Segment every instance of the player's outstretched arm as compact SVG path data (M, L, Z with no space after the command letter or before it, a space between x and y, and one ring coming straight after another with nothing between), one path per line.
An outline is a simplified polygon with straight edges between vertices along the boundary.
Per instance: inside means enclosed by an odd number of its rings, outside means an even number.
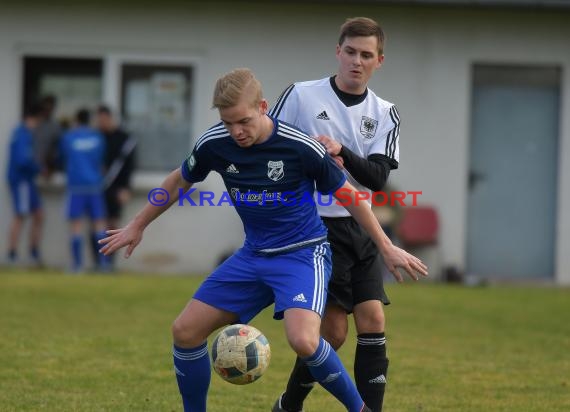
M107 237L98 242L104 245L100 250L102 254L109 255L126 246L125 258L129 258L135 247L139 244L142 239L143 233L146 227L172 205L179 198L180 188L185 192L193 185L183 178L181 172L180 167L169 174L163 182L161 186L163 199L167 201L162 205L158 206L149 202L143 208L125 227L119 229L106 231Z
M391 241L385 233L367 203L356 197L356 189L348 182L346 182L339 190L343 194L340 198L338 190L335 196L337 199L351 214L354 218L370 236L377 246L384 259L384 261L388 269L400 283L404 280L397 268L403 268L409 276L414 280L418 280L417 273L424 277L428 275L427 267L421 260L402 249L393 245Z

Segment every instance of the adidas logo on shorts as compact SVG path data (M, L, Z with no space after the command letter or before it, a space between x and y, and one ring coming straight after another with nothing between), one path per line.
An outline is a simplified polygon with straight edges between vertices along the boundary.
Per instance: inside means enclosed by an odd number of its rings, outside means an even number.
M297 302L301 302L306 303L307 301L303 293L301 293L297 295L293 298L293 301Z

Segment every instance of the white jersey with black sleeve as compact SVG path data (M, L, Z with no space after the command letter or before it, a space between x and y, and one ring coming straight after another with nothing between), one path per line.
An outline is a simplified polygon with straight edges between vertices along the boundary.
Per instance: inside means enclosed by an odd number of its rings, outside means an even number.
M399 156L399 141L400 119L395 105L382 99L369 89L361 96L346 95L336 87L333 76L322 79L291 84L281 95L269 114L283 121L290 123L314 137L321 135L329 136L357 155L365 159L374 154L384 156L392 169L398 168ZM344 207L326 199L322 199L318 202L318 211L321 216L330 217L345 217L351 215ZM370 190L359 183L345 170L347 177L357 190L370 192Z

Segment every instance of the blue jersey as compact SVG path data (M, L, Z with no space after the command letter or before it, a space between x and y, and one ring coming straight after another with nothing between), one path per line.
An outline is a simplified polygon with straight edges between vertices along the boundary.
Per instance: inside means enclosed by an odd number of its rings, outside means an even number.
M79 192L94 192L102 189L103 171L105 148L105 142L103 136L97 131L91 128L83 126L72 130L66 133L62 139L60 148L65 167L68 188L72 191Z
M227 192L243 223L246 237L244 246L258 252L270 254L283 252L324 240L326 236L326 229L318 215L313 196L315 188L322 193L333 193L343 185L346 178L320 143L287 123L274 120L273 134L263 143L244 148L237 145L222 123L211 128L199 138L192 153L184 162L181 168L183 177L190 182L201 182L212 169L222 176Z
M34 157L33 150L33 133L22 123L13 131L10 143L8 165L7 175L9 183L16 183L22 181L31 181L39 174L40 167Z

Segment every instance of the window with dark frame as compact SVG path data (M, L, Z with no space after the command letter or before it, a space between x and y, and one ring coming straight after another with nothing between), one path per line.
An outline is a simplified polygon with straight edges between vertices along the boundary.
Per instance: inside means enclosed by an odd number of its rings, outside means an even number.
M173 169L178 166L181 160L180 153L188 151L190 147L191 127L191 102L193 78L193 70L192 66L126 63L121 66L121 93L120 110L124 124L138 140L137 164L139 168L148 171L161 171Z

